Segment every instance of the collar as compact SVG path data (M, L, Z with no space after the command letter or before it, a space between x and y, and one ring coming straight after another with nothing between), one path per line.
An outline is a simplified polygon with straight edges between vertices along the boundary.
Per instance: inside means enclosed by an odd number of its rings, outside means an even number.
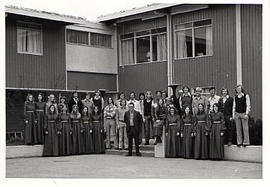
M243 97L244 95L244 93L240 92L242 93L236 95L239 96Z
M182 94L183 98L185 96L190 96L192 95L188 92L189 93L183 93L183 96Z

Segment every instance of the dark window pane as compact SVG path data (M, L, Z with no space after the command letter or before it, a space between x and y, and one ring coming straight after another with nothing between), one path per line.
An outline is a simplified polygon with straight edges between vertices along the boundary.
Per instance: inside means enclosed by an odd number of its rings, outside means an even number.
M144 31L136 32L136 36L141 36L150 34L150 33L149 29L148 31Z
M208 55L212 55L212 50L213 52L212 45L212 27L204 27L200 28L194 29L195 43L195 56L201 56Z
M134 37L134 33L128 33L130 34L125 34L120 36L120 40L121 39L133 38Z
M210 25L211 23L211 19L207 19L209 20L205 20L194 22L194 27L202 26L206 25Z
M151 31L152 34L159 33L163 33L167 31L167 28L165 27L161 28L153 29Z
M137 38L137 63L148 62L150 61L150 38L148 35L147 37Z

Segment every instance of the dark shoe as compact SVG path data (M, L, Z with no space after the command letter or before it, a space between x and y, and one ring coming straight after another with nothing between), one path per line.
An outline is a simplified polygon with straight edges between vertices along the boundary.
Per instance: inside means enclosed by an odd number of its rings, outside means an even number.
M113 149L118 150L120 149L116 147L116 148Z
M129 153L124 156L131 156L133 155Z
M146 141L144 145L149 145L149 141Z
M237 144L237 147L241 147L242 145L241 144Z
M228 146L231 146L232 144L232 142L228 142Z
M128 148L124 148L124 150L128 150Z
M143 155L139 152L140 153L136 153L136 156L141 156Z
M248 146L248 144L243 144L243 148L244 147Z

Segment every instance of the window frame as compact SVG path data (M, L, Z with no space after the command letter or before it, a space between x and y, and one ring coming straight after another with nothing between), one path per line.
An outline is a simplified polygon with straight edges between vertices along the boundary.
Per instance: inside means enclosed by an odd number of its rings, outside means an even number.
M167 59L165 60L159 60L153 61L153 56L152 52L153 47L152 40L152 36L158 35L162 35L165 34L167 39L167 27L165 26L161 27L147 29L137 30L137 31L125 33L123 34L119 34L119 43L120 59L120 66L131 66L135 65L142 64L156 63L163 62L167 61ZM143 62L137 63L137 39L140 38L146 37L149 36L150 38L150 61ZM123 64L122 59L122 52L121 41L128 40L129 40L132 39L134 40L134 64ZM152 33L151 30L154 29L160 29L162 28L166 28L166 31L164 32L156 33ZM142 35L137 36L136 33L138 32L142 32L145 31L149 31L149 33L150 34ZM129 34L133 34L133 37L132 37L121 39L121 35L126 35ZM168 56L166 57L168 58Z
M173 35L174 39L174 43L173 41L174 47L174 60L183 60L195 58L210 57L214 56L214 50L213 51L211 55L207 55L197 56L195 54L195 29L201 28L212 27L212 48L214 49L214 45L213 28L213 19L211 18L206 18L202 19L190 21L185 22L176 24L173 25L174 29ZM176 56L177 52L176 41L176 33L179 32L184 31L187 30L191 30L192 32L192 57L177 58ZM197 22L201 21L205 21L206 20L211 20L211 24L200 26L195 26L194 28L194 23ZM181 29L176 29L177 26L185 24L189 24L187 23L191 23L191 27L189 27Z
M43 25L40 23L31 22L23 21L19 21L21 20L17 21L16 22L16 30L17 34L16 36L17 44L16 42L17 50L17 54L35 55L36 56L43 56ZM39 53L33 52L29 52L19 51L18 44L18 31L19 31L18 29L20 28L25 29L25 27L19 26L18 27L18 23L33 25L40 26L41 40L40 39L41 43L41 52ZM36 30L38 30L37 28Z
M91 46L89 45L90 41L90 35L89 37L90 33L86 31L82 31L73 29L68 29L67 27L66 32L66 44L73 45L87 46ZM76 43L71 42L67 41L68 39L68 38L67 34L68 30L74 31L83 32L87 33L88 37L87 35L88 39L88 44Z

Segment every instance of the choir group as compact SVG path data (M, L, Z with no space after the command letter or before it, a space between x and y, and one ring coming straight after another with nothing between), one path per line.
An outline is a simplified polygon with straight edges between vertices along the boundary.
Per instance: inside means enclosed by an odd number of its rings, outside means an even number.
M47 103L43 101L43 95L39 94L35 103L32 93L28 95L25 104L24 110L25 118L25 144L44 144L43 155L48 156L71 155L78 154L105 153L105 149L110 149L112 145L117 150L127 149L131 144L128 143L127 128L127 122L124 115L129 112L128 104L133 103L134 108L142 118L141 130L140 134L139 143L149 145L150 139L154 139L154 144L162 143L163 127L165 130L165 136L164 140L165 150L165 157L173 157L220 160L224 158L224 144L232 145L232 125L235 121L237 136L237 146L243 146L244 147L249 145L248 119L248 115L250 111L250 100L248 95L244 91L241 85L237 85L235 91L236 93L234 97L229 96L228 90L224 88L221 91L221 96L216 95L216 91L214 87L210 89L210 98L203 96L201 87L196 88L194 95L191 94L189 87L185 86L180 90L178 98L174 97L168 97L166 91L157 91L154 98L150 90L145 93L140 93L137 101L134 91L130 93L128 101L124 93L120 93L119 99L115 101L109 96L105 106L105 101L98 90L92 97L87 93L85 99L80 100L77 92L74 92L70 101L66 103L66 96L61 96L58 103L55 102L55 98L53 94L49 95Z

